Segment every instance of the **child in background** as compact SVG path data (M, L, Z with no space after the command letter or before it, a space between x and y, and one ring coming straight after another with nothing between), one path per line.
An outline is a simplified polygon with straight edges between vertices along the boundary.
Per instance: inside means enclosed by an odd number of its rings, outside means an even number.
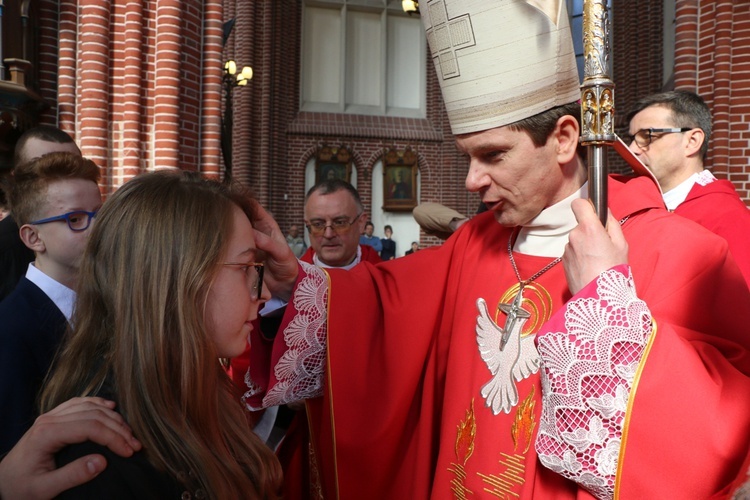
M38 414L36 406L37 396L72 314L79 268L92 221L102 202L98 185L99 171L96 164L73 153L56 152L15 167L9 192L10 201L14 217L20 227L21 241L35 253L35 259L14 289L0 304L0 409L0 456L9 451L30 427Z

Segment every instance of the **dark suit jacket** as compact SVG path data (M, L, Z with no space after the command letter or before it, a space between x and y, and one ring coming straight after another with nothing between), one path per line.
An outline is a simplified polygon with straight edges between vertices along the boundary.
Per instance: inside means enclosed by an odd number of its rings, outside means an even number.
M67 321L62 313L41 289L23 276L13 292L0 303L0 456L9 451L31 425L38 413L37 398L41 385L52 362L54 355L66 329Z
M20 280L25 274L29 263L34 260L34 253L24 245L19 235L19 229L13 217L9 216L0 221L0 301L12 292Z

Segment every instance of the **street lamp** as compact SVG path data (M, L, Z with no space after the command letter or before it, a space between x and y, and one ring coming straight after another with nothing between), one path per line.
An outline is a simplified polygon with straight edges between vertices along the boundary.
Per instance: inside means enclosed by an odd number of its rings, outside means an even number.
M228 60L224 65L223 85L225 94L225 110L222 122L222 128L221 145L225 166L225 174L224 181L228 183L232 177L232 147L233 125L233 107L232 92L235 87L245 87L253 75L253 69L249 66L243 67L240 73L237 73L237 66L235 60Z
M416 0L402 0L402 7L403 11L411 15L419 12L419 2Z

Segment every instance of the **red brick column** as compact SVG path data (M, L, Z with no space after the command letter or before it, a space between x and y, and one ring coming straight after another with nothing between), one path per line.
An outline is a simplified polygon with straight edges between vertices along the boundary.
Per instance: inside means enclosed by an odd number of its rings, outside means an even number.
M112 6L110 0L80 0L79 5L80 17L78 21L79 34L77 51L80 70L79 84L77 90L77 112L79 127L79 144L84 155L91 159L105 170L102 180L104 186L110 185L109 158L109 143L108 139L110 94L109 81L110 14Z
M221 80L223 72L222 50L223 2L219 0L210 0L205 2L204 20L202 78L202 94L201 151L200 169L207 177L216 179L220 178L223 167L223 160L220 147L221 133L221 123L222 93Z
M180 101L181 67L180 52L182 43L180 26L181 4L180 0L161 0L156 5L155 63L153 121L154 119L153 134L153 167L157 169L168 168L180 168L179 159L180 141Z

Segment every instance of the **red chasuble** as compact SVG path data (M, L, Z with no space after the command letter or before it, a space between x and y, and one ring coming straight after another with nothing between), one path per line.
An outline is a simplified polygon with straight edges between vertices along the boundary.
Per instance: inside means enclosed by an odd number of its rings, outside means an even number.
M630 268L611 270L625 290L610 308L595 284L571 298L560 263L525 288L521 314L502 350L499 346L508 308L519 286L506 251L512 231L497 224L491 214L476 216L442 246L377 266L363 265L345 273L304 267L280 332L272 347L256 336L252 338L249 403L256 407L322 395L307 402L326 498L552 498L704 498L728 485L736 477L748 447L750 423L750 367L747 332L750 321L750 294L723 240L664 210L660 195L648 178L610 181L610 209L621 222L630 247ZM577 323L594 332L602 326L602 309L631 332L631 344L616 343L603 353L578 339ZM589 385L566 387L557 376L580 356L596 356L599 370L608 365L617 376L599 378L596 392ZM521 278L526 280L553 260L514 253ZM543 361L536 346L537 334L553 341L562 335L578 345L572 350L546 348ZM585 314L570 324L565 304L597 300L598 314ZM586 409L559 410L561 387L584 401L599 400ZM625 298L641 308L636 316L619 313ZM542 440L544 466L535 449ZM541 383L540 366L547 382Z
M750 285L750 212L738 195L732 183L726 180L716 180L705 185L696 183L688 194L686 200L677 207L674 212L698 223L712 232L727 240L731 252L746 280Z

